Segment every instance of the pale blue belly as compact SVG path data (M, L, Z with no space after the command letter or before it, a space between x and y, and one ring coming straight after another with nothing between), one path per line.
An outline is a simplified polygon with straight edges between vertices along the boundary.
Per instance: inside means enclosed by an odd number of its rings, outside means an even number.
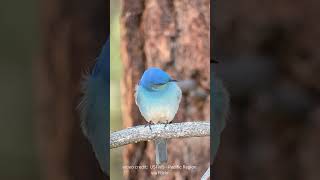
M179 105L181 98L181 92L180 88L175 84L177 83L169 83L166 88L162 90L154 91L149 91L144 88L140 86L137 87L136 92L136 102L142 115L145 119L146 121L156 123L162 123L171 122L173 119L179 107Z

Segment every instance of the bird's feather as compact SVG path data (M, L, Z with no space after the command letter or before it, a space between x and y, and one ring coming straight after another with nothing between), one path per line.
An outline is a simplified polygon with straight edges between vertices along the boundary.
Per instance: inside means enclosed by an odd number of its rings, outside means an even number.
M107 41L98 57L95 65L91 73L85 76L83 83L83 91L84 95L78 107L80 111L81 127L84 134L87 138L92 146L92 148L103 172L107 173L108 168L108 151L106 141L107 143L107 134L108 130L107 125L108 121L109 101L109 56L110 52L109 47L109 41Z

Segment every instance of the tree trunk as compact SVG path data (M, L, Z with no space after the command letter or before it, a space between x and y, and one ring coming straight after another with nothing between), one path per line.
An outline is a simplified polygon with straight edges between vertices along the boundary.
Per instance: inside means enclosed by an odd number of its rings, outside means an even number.
M109 30L109 3L103 0L87 1L66 1L46 0L41 2L41 8L42 54L34 63L35 68L36 96L37 100L36 109L37 138L39 145L40 158L42 165L41 167L43 172L42 179L51 180L64 180L75 179L79 180L96 179L105 179L102 174L96 161L90 145L84 137L81 132L78 112L76 108L80 101L81 93L81 81L86 70L92 66L97 55L105 40Z
M284 0L259 2L255 0L240 1L236 0L227 0L217 2L215 21L217 28L216 55L220 62L214 70L224 81L231 95L231 115L226 128L222 135L220 150L213 171L215 172L213 178L227 180L241 179L250 180L320 180L320 139L320 83L319 38L320 26L319 22L320 13L319 9L320 1L288 1Z
M183 93L182 99L179 110L173 122L204 120L209 120L210 116L210 56L210 0L186 0L182 1L178 0L123 0L122 4L121 25L121 57L123 62L124 74L122 82L122 102L123 118L125 127L129 127L146 123L142 117L135 103L134 96L134 90L144 70L151 66L161 67L176 79L183 80L192 79L197 82L197 87L194 91ZM189 165L196 166L196 170L168 170L168 175L162 176L155 176L151 174L153 170L130 170L124 172L126 179L156 179L160 178L171 179L199 179L208 167L210 159L209 151L209 137L203 138L173 139L169 140L168 149L168 164ZM141 143L128 145L124 150L124 165L155 165L155 155L153 142L145 142ZM205 94L200 98L196 96L197 92Z

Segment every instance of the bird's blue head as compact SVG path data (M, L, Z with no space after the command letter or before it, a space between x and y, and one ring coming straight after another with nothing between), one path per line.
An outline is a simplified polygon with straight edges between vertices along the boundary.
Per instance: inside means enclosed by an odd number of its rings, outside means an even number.
M141 86L149 90L158 90L164 88L168 82L174 82L177 80L172 79L169 74L159 68L155 67L150 67L144 72L139 83Z

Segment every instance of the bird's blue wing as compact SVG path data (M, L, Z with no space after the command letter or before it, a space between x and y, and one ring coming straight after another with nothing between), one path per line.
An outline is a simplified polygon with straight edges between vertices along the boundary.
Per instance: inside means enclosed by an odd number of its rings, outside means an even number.
M226 125L226 121L229 110L229 95L222 83L222 81L215 78L213 72L211 72L211 81L212 102L210 107L210 111L212 114L212 118L211 122L213 127L212 129L211 142L212 146L211 149L210 147L212 156L211 157L211 161L213 161L215 157L219 147L220 141L220 136L222 132ZM213 69L213 64L211 64L211 68Z
M109 170L109 148L107 148L108 137L109 107L109 95L110 67L110 55L109 40L104 45L93 69L89 76L85 79L84 88L84 96L80 104L82 127L83 132L88 139L91 144L103 172L108 173L107 170Z

